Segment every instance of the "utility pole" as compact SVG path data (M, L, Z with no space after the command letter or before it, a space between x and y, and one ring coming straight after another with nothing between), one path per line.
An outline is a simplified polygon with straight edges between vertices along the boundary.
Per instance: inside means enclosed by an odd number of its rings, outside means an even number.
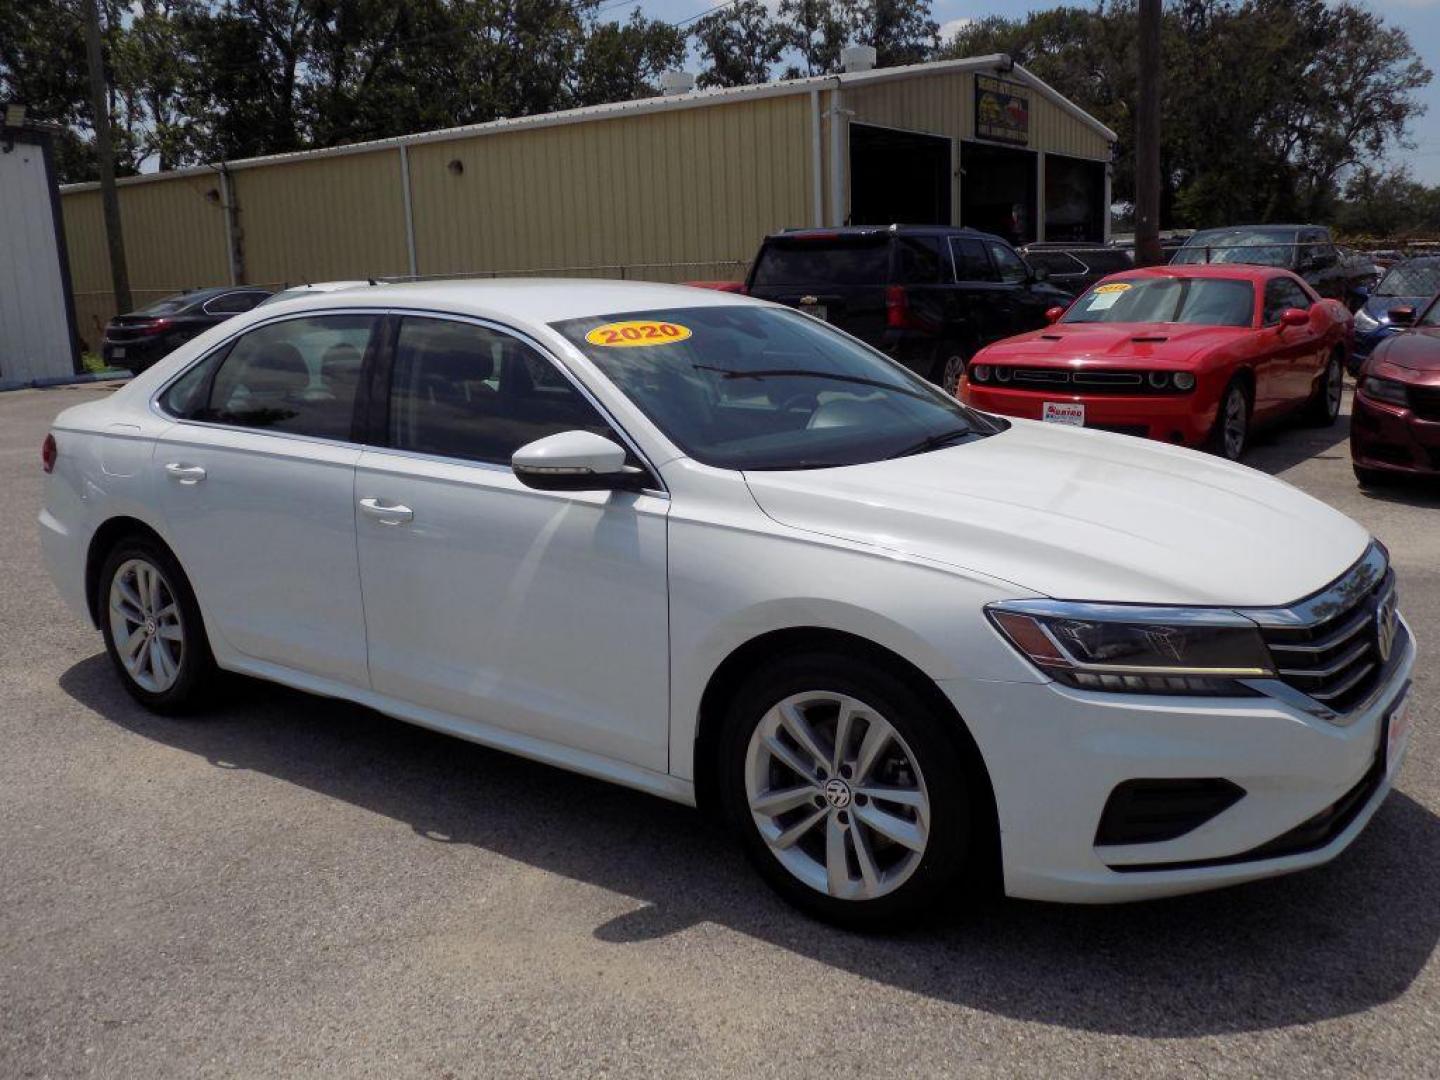
M118 315L133 310L115 178L113 146L108 109L108 97L104 72L101 31L97 0L84 0L87 58L103 211L114 295Z
M1160 69L1162 0L1139 0L1138 97L1136 112L1135 183L1135 261L1138 266L1158 265L1164 260L1159 238L1160 168Z

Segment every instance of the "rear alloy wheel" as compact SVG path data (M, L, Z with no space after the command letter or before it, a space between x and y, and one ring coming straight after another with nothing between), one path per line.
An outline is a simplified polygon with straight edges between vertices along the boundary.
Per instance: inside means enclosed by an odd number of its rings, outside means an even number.
M1218 411L1211 439L1212 450L1231 461L1239 461L1248 444L1250 431L1250 406L1248 394L1240 381L1233 381L1226 389Z
M940 716L906 684L883 670L852 659L816 655L785 658L752 675L731 703L721 738L720 782L726 812L757 868L782 897L814 915L846 926L869 928L893 926L950 898L974 869L972 830L980 787L952 737L942 727L957 720Z
M106 649L128 693L147 706L160 712L181 711L199 703L215 669L197 605L185 576L171 554L159 543L147 537L134 537L120 542L111 552L102 568L96 599Z
M1333 425L1339 415L1342 403L1344 382L1344 366L1339 352L1330 355L1324 372L1306 409L1306 419L1312 426L1323 427Z
M958 385L966 367L966 358L958 352L952 352L945 355L941 367L939 384L946 393L953 395L958 395Z

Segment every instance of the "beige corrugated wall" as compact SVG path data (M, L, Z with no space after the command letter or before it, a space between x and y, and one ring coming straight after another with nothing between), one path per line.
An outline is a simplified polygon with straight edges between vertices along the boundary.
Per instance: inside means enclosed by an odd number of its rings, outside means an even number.
M219 175L199 175L120 184L121 217L132 295L137 307L185 289L229 282L224 215L219 199ZM89 348L96 349L105 322L115 314L100 196L96 188L64 192L61 203L75 299L77 329Z
M393 147L370 152L236 168L231 172L239 214L246 282L276 287L286 283L407 274L408 268L399 150Z
M944 136L956 141L952 152L958 155L960 142L974 137L974 72L957 72L845 87L844 104L853 114L849 120ZM1041 94L1037 89L1029 88L1030 110L1029 149L1109 162L1111 151L1107 138L1093 127ZM952 221L961 222L960 179L957 175L952 186Z
M412 146L409 154L419 275L561 269L630 276L656 280L738 276L766 231L810 223L810 115L808 94L501 133Z

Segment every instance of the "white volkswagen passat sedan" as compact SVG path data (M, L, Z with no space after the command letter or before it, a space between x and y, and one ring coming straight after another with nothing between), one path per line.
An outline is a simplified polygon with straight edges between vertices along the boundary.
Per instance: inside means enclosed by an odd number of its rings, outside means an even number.
M1219 886L1323 863L1349 845L1387 794L1408 742L1404 705L1414 653L1384 549L1352 521L1283 483L1219 459L1111 434L980 415L826 324L780 306L684 287L563 280L381 286L258 309L198 337L109 398L62 412L46 441L47 497L40 524L51 573L70 603L99 627L122 684L144 704L166 711L193 706L218 667L365 704L409 721L673 799L721 808L770 884L812 913L857 924L887 923L998 878L1009 895L1057 900L1119 901Z

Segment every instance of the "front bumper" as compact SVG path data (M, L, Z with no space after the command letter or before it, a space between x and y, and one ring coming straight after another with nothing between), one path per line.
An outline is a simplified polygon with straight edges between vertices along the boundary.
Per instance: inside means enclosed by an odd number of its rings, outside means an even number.
M1440 475L1440 421L1423 420L1408 408L1372 400L1362 393L1356 393L1353 405L1350 435L1352 461L1357 467L1406 475L1429 476Z
M1134 435L1185 446L1199 447L1204 445L1214 424L1217 405L1196 391L1182 394L1131 395L1065 393L1061 391L1003 389L988 385L982 386L966 378L960 383L960 397L965 403L983 411L1042 421L1045 402L1079 402L1085 406L1085 427Z
M939 684L969 727L989 770L997 801L1006 894L1029 899L1094 903L1138 900L1221 887L1319 865L1337 856L1360 832L1388 793L1408 747L1408 732L1387 745L1383 775L1368 778L1387 733L1387 720L1407 691L1416 651L1408 626L1371 698L1337 724L1277 698L1194 698L1088 693L1055 684L950 680ZM1222 778L1244 788L1245 796L1198 827L1174 839L1127 845L1096 845L1097 827L1109 797L1120 783L1139 778ZM1309 823L1340 803L1346 811L1310 845L1275 857L1251 857L1256 850Z

